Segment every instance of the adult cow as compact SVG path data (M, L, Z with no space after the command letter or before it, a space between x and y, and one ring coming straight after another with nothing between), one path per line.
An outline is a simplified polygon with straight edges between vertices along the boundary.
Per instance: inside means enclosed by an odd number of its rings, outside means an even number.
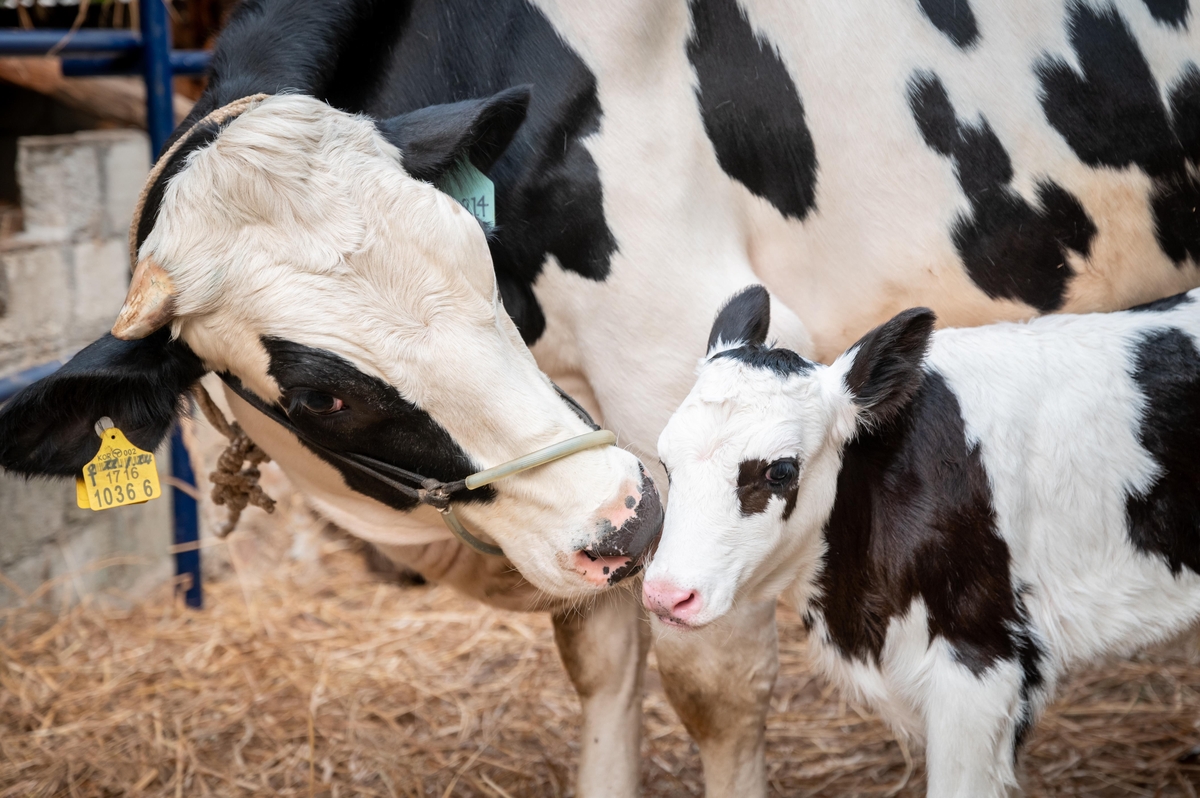
M584 706L580 793L630 794L636 789L639 676L648 638L635 601L620 590L590 602L615 565L628 573L646 534L608 535L629 519L612 502L644 492L633 459L607 449L580 454L455 505L468 526L497 540L534 587L449 537L432 513L329 454L363 455L446 481L586 428L532 367L516 331L545 371L620 434L622 444L651 463L658 432L689 387L715 309L740 287L762 281L773 291L772 335L807 355L826 360L900 308L926 304L948 325L1123 307L1199 283L1196 160L1200 153L1200 55L1187 0L818 2L687 0L590 3L513 0L345 0L324 3L245 0L218 45L209 87L180 131L190 131L148 195L135 243L162 313L131 312L124 335L170 317L171 326L132 343L97 342L75 369L33 388L0 417L0 465L26 473L69 473L86 453L95 414L140 422L143 446L160 437L184 387L207 368L228 373L236 416L326 514L399 561L498 605L533 608L555 595L557 642ZM668 694L700 748L710 794L751 795L765 791L762 723L776 670L773 603L738 602L722 626L688 636L662 629L655 645ZM496 182L496 227L490 236L428 184L465 153ZM206 116L261 92L227 121L191 129Z

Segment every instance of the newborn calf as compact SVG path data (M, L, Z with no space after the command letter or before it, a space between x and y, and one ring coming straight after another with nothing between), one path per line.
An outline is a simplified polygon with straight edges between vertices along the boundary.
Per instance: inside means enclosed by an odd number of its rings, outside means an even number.
M878 709L900 732L925 737L930 796L999 796L1015 783L1015 752L1067 669L1103 655L1130 652L1184 630L1200 615L1200 289L1128 312L1040 318L1031 322L933 332L934 314L925 308L909 309L869 333L828 367L764 344L770 311L766 290L755 286L734 297L717 317L696 385L662 433L658 449L672 485L662 540L644 581L645 603L667 624L691 629L719 619L737 601L786 595L804 616L816 664L824 673Z

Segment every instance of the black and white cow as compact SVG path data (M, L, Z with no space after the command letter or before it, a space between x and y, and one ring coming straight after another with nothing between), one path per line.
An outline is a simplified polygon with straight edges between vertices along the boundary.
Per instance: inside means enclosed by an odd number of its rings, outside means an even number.
M0 466L26 473L68 473L86 452L92 415L109 414L145 447L163 435L182 389L204 370L225 371L244 393L229 397L239 421L329 517L425 575L506 607L558 607L559 644L584 704L580 793L625 795L636 791L640 671L650 635L629 590L589 600L649 537L641 526L609 539L645 491L634 455L661 478L653 457L659 432L690 386L712 313L737 289L763 282L776 294L771 333L788 346L824 362L900 308L926 304L954 326L1027 318L1040 312L1113 310L1198 285L1195 160L1200 152L1200 47L1188 0L908 0L896 3L768 0L338 0L334 3L244 0L218 44L209 86L178 135L217 109L264 92L235 118L191 133L149 194L135 242L171 326L132 343L104 339L0 416ZM762 725L777 666L772 602L741 602L733 633L682 635L661 627L655 643L667 692L699 746L711 795L763 793ZM317 454L279 419L322 445L448 480L586 429L537 370L541 369L613 429L628 452L595 449L503 483L456 509L469 528L498 542L515 563L474 553L450 537L433 512ZM496 227L488 235L429 185L464 152L495 181Z
M804 616L816 666L852 693L876 706L897 729L927 741L929 796L1001 796L1015 783L1014 755L1066 670L1108 654L1126 654L1184 631L1200 619L1200 289L1125 312L1065 316L933 332L934 314L924 307L906 311L869 333L828 367L765 343L769 306L765 289L755 286L738 295L718 317L696 385L664 430L658 448L673 485L662 541L644 579L647 606L670 625L694 629L722 618L736 602L787 597Z

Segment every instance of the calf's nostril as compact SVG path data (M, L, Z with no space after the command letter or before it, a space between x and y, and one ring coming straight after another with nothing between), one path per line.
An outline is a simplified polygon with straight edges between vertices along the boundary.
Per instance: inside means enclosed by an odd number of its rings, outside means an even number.
M695 591L690 591L684 599L676 603L670 612L677 617L683 618L693 614L698 611L700 603L698 595Z

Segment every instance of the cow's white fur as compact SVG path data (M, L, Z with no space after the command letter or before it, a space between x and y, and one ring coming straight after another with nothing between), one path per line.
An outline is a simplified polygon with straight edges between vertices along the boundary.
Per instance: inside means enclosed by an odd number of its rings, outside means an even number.
M832 509L843 444L867 418L844 386L844 374L858 352L854 348L831 365L788 377L726 357L702 362L695 387L665 428L658 447L674 485L663 536L646 576L647 583L664 580L702 597L696 626L719 619L739 602L768 600L782 593L813 618L812 651L819 668L856 696L876 706L897 729L927 741L930 796L999 795L1016 783L1011 756L1023 674L1018 662L1001 660L978 677L962 664L945 638L930 639L924 603L914 600L905 615L891 620L878 666L846 657L833 646L821 611L810 603L824 545L821 533ZM999 531L1012 553L1011 584L1022 594L1043 659L1039 669L1046 683L1030 697L1036 714L1065 670L1108 654L1126 654L1184 631L1200 616L1200 576L1186 567L1174 576L1161 557L1134 549L1127 526L1125 496L1150 488L1160 468L1138 439L1145 401L1133 378L1135 346L1147 333L1173 326L1200 340L1199 289L1191 302L1169 311L1046 317L1029 322L935 332L926 365L943 376L960 403L969 446L978 445L988 475ZM783 498L773 497L764 512L744 517L736 493L739 462L774 459L797 456L802 465L796 509L785 523Z
M276 337L337 353L365 373L383 380L431 415L476 462L489 467L587 430L540 371L500 304L486 239L476 220L444 193L404 173L398 151L384 140L371 120L346 114L305 96L279 96L265 100L233 121L213 144L190 155L187 167L169 183L155 227L139 252L164 266L178 287L174 331L214 370L231 372L262 397L273 402L281 391L267 371L268 358L260 337ZM466 523L496 540L531 582L560 596L589 596L596 588L572 568L571 554L591 542L600 512L641 487L638 460L617 447L590 450L502 482L494 503L462 506L456 511ZM258 418L249 422L263 445L326 513L373 541L397 546L431 541L431 512L408 516L351 491L336 473L275 425Z

